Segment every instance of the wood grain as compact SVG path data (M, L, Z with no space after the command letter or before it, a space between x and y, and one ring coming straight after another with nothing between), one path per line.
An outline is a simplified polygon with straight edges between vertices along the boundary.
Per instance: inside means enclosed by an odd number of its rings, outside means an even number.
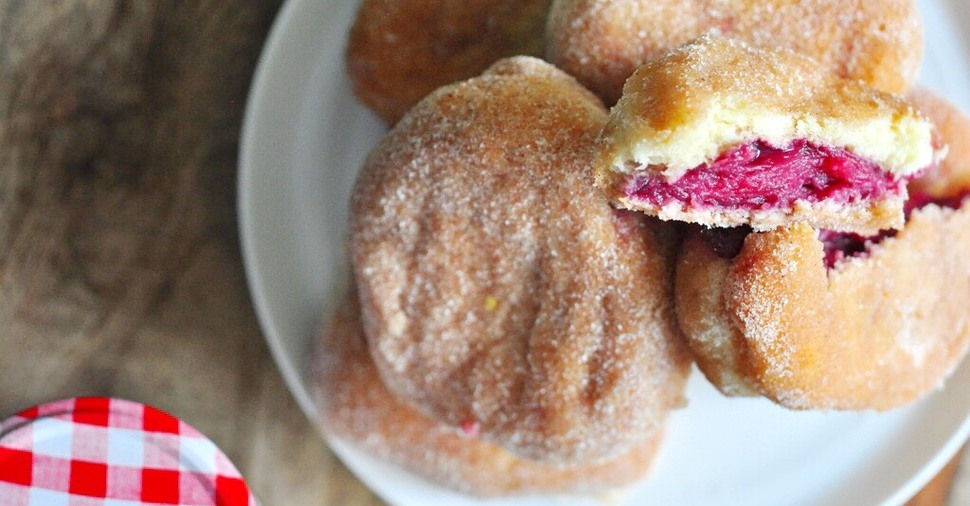
M37 403L79 395L110 395L145 402L174 413L210 436L236 462L264 504L381 505L329 452L285 388L264 343L248 297L239 252L235 210L236 154L245 98L259 51L281 1L203 0L0 0L0 329L0 418Z
M267 352L250 305L240 260L234 207L236 155L242 111L259 50L280 2L119 0L0 0L0 245L0 415L4 417L32 404L78 395L111 395L137 400L169 410L210 436L239 466L264 504L380 504L335 460L292 400Z

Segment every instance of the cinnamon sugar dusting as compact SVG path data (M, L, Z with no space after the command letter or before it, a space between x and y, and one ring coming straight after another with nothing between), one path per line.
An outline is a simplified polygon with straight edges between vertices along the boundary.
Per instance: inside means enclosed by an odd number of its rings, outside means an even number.
M741 40L759 47L784 47L816 59L828 71L850 79L863 81L878 89L892 93L904 93L915 81L923 55L922 22L914 0L822 0L795 2L783 0L718 0L710 1L684 0L659 2L650 0L557 0L552 6L547 33L547 53L551 61L575 76L611 104L619 98L624 81L641 65L701 35L710 34Z
M481 437L526 457L564 463L618 455L657 429L666 411L680 402L688 362L679 342L671 304L673 235L664 225L633 215L616 215L589 182L588 149L605 120L605 108L571 78L538 60L522 58L498 64L496 71L437 91L408 114L368 158L352 198L352 250L372 352L388 388L436 418L456 426L471 418L479 422Z
M315 343L312 370L320 422L328 434L357 445L365 450L446 487L478 496L487 496L549 492L600 495L637 483L649 471L661 438L660 431L637 442L631 450L605 461L574 466L559 466L519 458L496 445L474 438L472 420L467 420L464 427L449 426L427 417L387 389L372 361L364 335L356 294L351 294L331 322L325 324Z

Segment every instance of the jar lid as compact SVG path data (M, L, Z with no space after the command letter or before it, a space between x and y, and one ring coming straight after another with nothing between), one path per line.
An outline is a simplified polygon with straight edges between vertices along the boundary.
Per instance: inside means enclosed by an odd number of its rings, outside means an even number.
M257 504L237 469L215 444L189 425L161 410L131 401L104 397L78 397L29 408L0 423L0 497L3 504L26 504L50 506L85 504L103 504L115 506L133 506L142 504L200 506L245 506Z

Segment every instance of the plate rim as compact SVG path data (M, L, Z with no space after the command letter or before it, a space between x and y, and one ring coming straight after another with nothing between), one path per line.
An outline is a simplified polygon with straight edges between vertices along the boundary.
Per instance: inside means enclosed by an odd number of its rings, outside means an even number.
M265 106L267 82L273 58L280 50L287 26L291 25L298 12L303 0L285 0L273 22L257 62L246 101L238 151L237 192L236 201L242 260L250 298L265 341L289 391L310 423L316 428L313 399L303 384L303 379L298 367L290 359L283 347L274 316L265 295L266 288L259 262L257 251L252 185L252 174L256 169L253 148L260 128L257 123L257 117Z

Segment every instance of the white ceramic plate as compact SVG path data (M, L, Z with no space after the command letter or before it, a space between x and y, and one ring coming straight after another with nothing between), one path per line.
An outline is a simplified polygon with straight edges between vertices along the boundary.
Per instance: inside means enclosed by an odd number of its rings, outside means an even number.
M306 378L311 340L318 323L331 314L347 283L346 229L348 196L359 164L384 131L377 119L353 100L342 66L346 33L356 8L355 0L289 0L280 14L263 54L250 95L241 146L239 207L244 256L253 299L269 345L292 392L309 417L316 417ZM970 431L970 364L965 363L943 390L910 407L886 414L791 412L759 399L725 399L695 373L688 387L689 406L672 415L667 438L651 478L632 490L628 504L727 505L830 505L900 504L922 487L958 449ZM968 76L962 33L969 33L970 18L962 1L942 2L922 1L927 28L927 57L921 81L969 111ZM338 441L329 441L333 449L356 475L392 505L454 505L483 503L445 491ZM533 497L487 501L502 506L551 504L551 497ZM555 498L555 504L600 504L591 498ZM967 21L962 29L953 22Z

